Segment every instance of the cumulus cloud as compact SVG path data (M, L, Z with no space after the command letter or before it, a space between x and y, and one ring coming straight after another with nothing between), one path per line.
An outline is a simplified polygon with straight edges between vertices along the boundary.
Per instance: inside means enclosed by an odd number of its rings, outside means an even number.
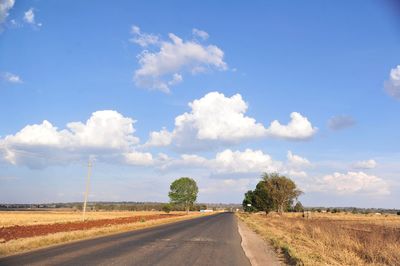
M136 43L145 48L149 46L153 46L157 49L153 52L145 49L138 55L139 69L135 70L134 77L135 84L139 87L166 92L169 92L171 86L175 85L183 80L183 73L196 73L203 72L208 69L227 70L227 65L223 60L224 53L221 49L214 45L208 45L197 42L194 40L184 40L172 33L168 33L169 40L160 40L157 35L142 33L139 27L133 25L132 30L133 37L132 42ZM194 34L205 37L207 33L202 31L197 30Z
M247 149L243 151L233 151L230 149L226 149L218 153L217 153L213 159L208 159L197 155L191 154L192 155L186 154L182 155L180 159L173 159L166 162L160 166L162 170L186 167L191 168L202 168L210 170L214 174L227 174L231 173L236 174L240 174L268 172L275 172L280 170L283 166L281 162L273 160L271 156L262 152L261 150L257 150Z
M34 10L35 9L31 8L25 12L24 15L23 19L25 23L35 26L39 26L38 27L42 26L42 23L37 23L35 20L35 15Z
M267 130L267 133L269 136L291 140L302 140L309 139L317 132L317 128L313 127L307 118L303 116L297 112L293 112L290 114L291 120L287 125L282 125L279 121L275 120L272 122Z
M15 0L0 0L0 29L1 31L1 26L6 20L9 15L9 13L10 9L14 6L15 2Z
M45 120L40 124L28 125L14 135L9 135L4 138L0 139L0 153L5 161L14 164L24 164L33 167L40 167L44 164L61 163L66 163L70 161L79 160L83 157L93 155L100 158L111 157L119 157L122 153L126 153L125 157L127 161L132 162L136 160L143 161L137 153L132 153L134 149L134 145L138 144L139 140L134 134L135 130L133 126L135 122L132 118L126 117L115 111L108 110L94 112L91 116L85 123L79 122L72 122L67 124L66 129L59 129L47 120Z
M23 82L21 78L17 75L9 72L6 72L1 74L1 79L7 82L12 83L21 83Z
M157 132L155 131L154 131L149 134L149 139L145 144L144 146L150 147L154 147L167 146L171 144L172 140L172 136L173 134L166 129L164 127L162 130Z
M385 81L384 86L386 92L392 97L398 100L400 100L400 65L396 65L398 66L392 69L391 69L390 73L389 80Z
M386 181L378 177L373 175L369 175L363 172L354 172L340 173L336 172L336 173L322 177L318 183L318 190L323 191L332 191L338 194L357 194L380 195L385 195L390 194L389 187Z
M338 115L340 116L335 116L329 119L328 122L328 127L333 130L339 130L351 127L355 125L356 123L356 122L353 117L346 115Z
M260 150L247 149L243 152L239 151L233 151L228 149L221 152L217 153L214 166L217 173L247 173L276 172L280 170L282 166L281 162L274 161L270 155L264 153Z
M171 144L178 149L189 150L197 150L206 149L220 145L232 144L237 143L243 140L267 137L273 136L273 137L296 140L300 140L309 138L318 130L310 124L307 118L298 113L292 113L292 121L287 125L281 125L278 121L274 121L268 129L251 117L245 115L249 105L243 99L240 94L236 94L230 97L218 92L210 92L201 98L189 103L190 111L176 117L174 130L168 132L165 128L158 132L152 132L147 145L152 146L167 146Z
M234 141L246 138L262 137L265 133L265 129L262 124L257 123L255 119L244 115L248 107L247 102L244 102L240 94L236 94L231 97L225 97L224 94L216 92L211 92L201 98L188 104L192 112L183 114L175 118L175 124L176 128L174 133L178 135L188 129L195 129L197 139L204 140L213 140Z
M357 169L372 169L376 167L377 165L376 161L372 159L368 160L360 161L354 163L352 166L352 168Z

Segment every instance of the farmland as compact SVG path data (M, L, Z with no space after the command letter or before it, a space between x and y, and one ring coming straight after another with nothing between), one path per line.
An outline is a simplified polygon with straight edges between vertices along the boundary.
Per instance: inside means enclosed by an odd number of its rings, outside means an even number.
M271 213L267 215L259 213L254 214L242 213L238 216L255 231L268 241L277 249L289 256L298 264L311 265L400 265L400 216L389 214L385 215L341 213L313 213L310 219L304 219L300 213L286 213L281 216Z
M41 247L88 238L120 232L144 228L171 222L188 219L204 215L197 212L186 215L182 212L172 212L168 214L156 211L130 212L126 211L88 212L86 216L86 220L82 222L82 213L73 211L2 211L0 214L0 256L4 256L34 249Z

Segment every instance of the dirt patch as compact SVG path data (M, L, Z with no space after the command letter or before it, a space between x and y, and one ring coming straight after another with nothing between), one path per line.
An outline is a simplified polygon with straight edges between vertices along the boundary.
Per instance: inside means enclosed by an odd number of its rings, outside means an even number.
M263 239L249 228L244 222L237 218L238 226L238 230L242 238L242 244L241 242L242 247L252 266L258 266L267 265L276 266L285 264L282 259L278 258L277 254L274 252L273 248L266 243Z
M35 225L19 226L17 225L8 227L4 227L0 228L0 243L3 242L3 243L14 239L26 238L31 237L40 236L62 232L66 232L82 230L87 230L92 228L103 227L114 225L140 222L144 222L150 220L155 220L174 217L182 216L182 214L157 214L155 215L138 216L130 217L125 217L109 219L104 219L94 220L75 222L61 223L49 224Z

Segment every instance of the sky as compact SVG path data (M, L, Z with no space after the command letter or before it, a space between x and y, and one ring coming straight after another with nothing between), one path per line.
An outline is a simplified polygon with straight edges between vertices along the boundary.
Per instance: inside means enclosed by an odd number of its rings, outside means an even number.
M291 178L304 193L299 199L305 206L343 206L400 208L400 5L393 1L228 1L115 1L44 1L0 0L0 203L33 203L83 201L88 159L93 163L89 201L168 201L169 184L178 177L188 176L195 179L199 187L198 202L240 203L246 190L254 189L263 172L278 172Z

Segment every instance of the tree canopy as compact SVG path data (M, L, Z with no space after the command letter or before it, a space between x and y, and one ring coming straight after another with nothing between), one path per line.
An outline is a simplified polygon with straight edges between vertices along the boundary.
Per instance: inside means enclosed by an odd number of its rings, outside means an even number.
M288 210L293 206L294 200L298 198L302 193L298 188L297 190L296 184L290 179L277 173L264 173L262 176L262 180L258 183L254 191L249 191L245 194L245 198L243 201L243 207L245 211L264 211L267 213L273 210L282 213ZM249 203L252 208L249 208Z
M191 178L187 177L183 177L178 179L177 179L170 185L170 189L169 196L171 203L176 204L182 204L185 208L186 212L188 213L190 208L194 203L196 201L198 192L198 188L195 180Z

